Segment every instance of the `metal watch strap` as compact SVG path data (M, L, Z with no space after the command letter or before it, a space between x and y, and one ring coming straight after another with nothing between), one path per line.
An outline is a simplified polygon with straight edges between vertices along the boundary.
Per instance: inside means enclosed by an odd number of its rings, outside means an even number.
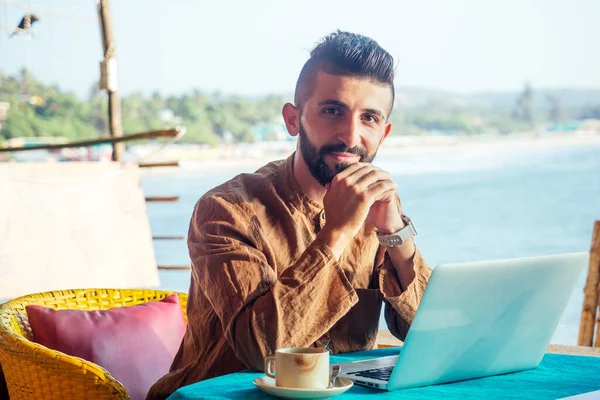
M401 229L393 234L385 235L380 234L377 231L377 237L381 245L387 247L401 246L407 240L414 236L418 233L416 228L414 224L411 219L407 216L403 214L401 217L406 225Z

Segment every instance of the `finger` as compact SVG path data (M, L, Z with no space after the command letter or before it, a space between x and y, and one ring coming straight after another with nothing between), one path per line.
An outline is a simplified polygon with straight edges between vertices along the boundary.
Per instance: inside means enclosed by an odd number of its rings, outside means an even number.
M389 191L384 192L375 199L375 202L393 202L396 196L396 192L397 188L394 189L390 189Z
M343 180L358 170L367 166L371 164L363 163L355 163L353 164L352 164L342 171L336 174L332 182L336 183L341 181Z
M377 168L372 168L367 172L362 175L355 184L359 188L363 190L367 190L371 185L379 181L388 180L392 181L391 175L387 172Z
M359 181L365 176L371 173L375 169L369 164L364 164L363 166L355 170L349 175L339 180L339 183L343 183L347 187L351 187L356 186ZM369 186L364 186L366 187L361 188L361 191L366 189Z
M369 172L369 167L364 165L353 167L354 167L351 171L347 171L350 167L334 176L331 182L333 187L338 187L353 188L357 180L363 175Z
M383 180L375 183L371 185L368 189L368 191L364 192L372 202L378 201L386 196L388 192L394 192L397 190L397 186L394 181L388 180Z

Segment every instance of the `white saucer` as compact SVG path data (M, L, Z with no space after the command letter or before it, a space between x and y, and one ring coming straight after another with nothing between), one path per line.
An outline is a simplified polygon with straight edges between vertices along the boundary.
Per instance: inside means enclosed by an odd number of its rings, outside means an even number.
M337 377L335 387L320 389L301 389L277 387L274 379L266 376L255 379L253 382L257 387L266 393L277 397L291 399L323 399L330 398L345 392L353 386L353 382L346 378Z

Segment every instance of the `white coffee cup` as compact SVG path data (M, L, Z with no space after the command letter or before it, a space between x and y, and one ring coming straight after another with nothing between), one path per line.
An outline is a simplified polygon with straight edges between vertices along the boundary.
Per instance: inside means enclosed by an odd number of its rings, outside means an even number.
M277 350L274 357L269 357L265 358L264 365L266 375L275 379L277 387L312 389L323 389L329 386L330 377L329 352L327 349L312 348L283 348Z

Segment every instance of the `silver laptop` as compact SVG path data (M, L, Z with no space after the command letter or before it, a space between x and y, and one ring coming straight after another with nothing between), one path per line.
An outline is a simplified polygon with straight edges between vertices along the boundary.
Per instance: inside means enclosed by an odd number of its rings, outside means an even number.
M569 299L588 259L589 253L573 253L549 256L439 265L434 269L415 317L399 355L356 362L342 363L342 376L362 385L387 390L425 386L529 369L537 366L544 355Z

